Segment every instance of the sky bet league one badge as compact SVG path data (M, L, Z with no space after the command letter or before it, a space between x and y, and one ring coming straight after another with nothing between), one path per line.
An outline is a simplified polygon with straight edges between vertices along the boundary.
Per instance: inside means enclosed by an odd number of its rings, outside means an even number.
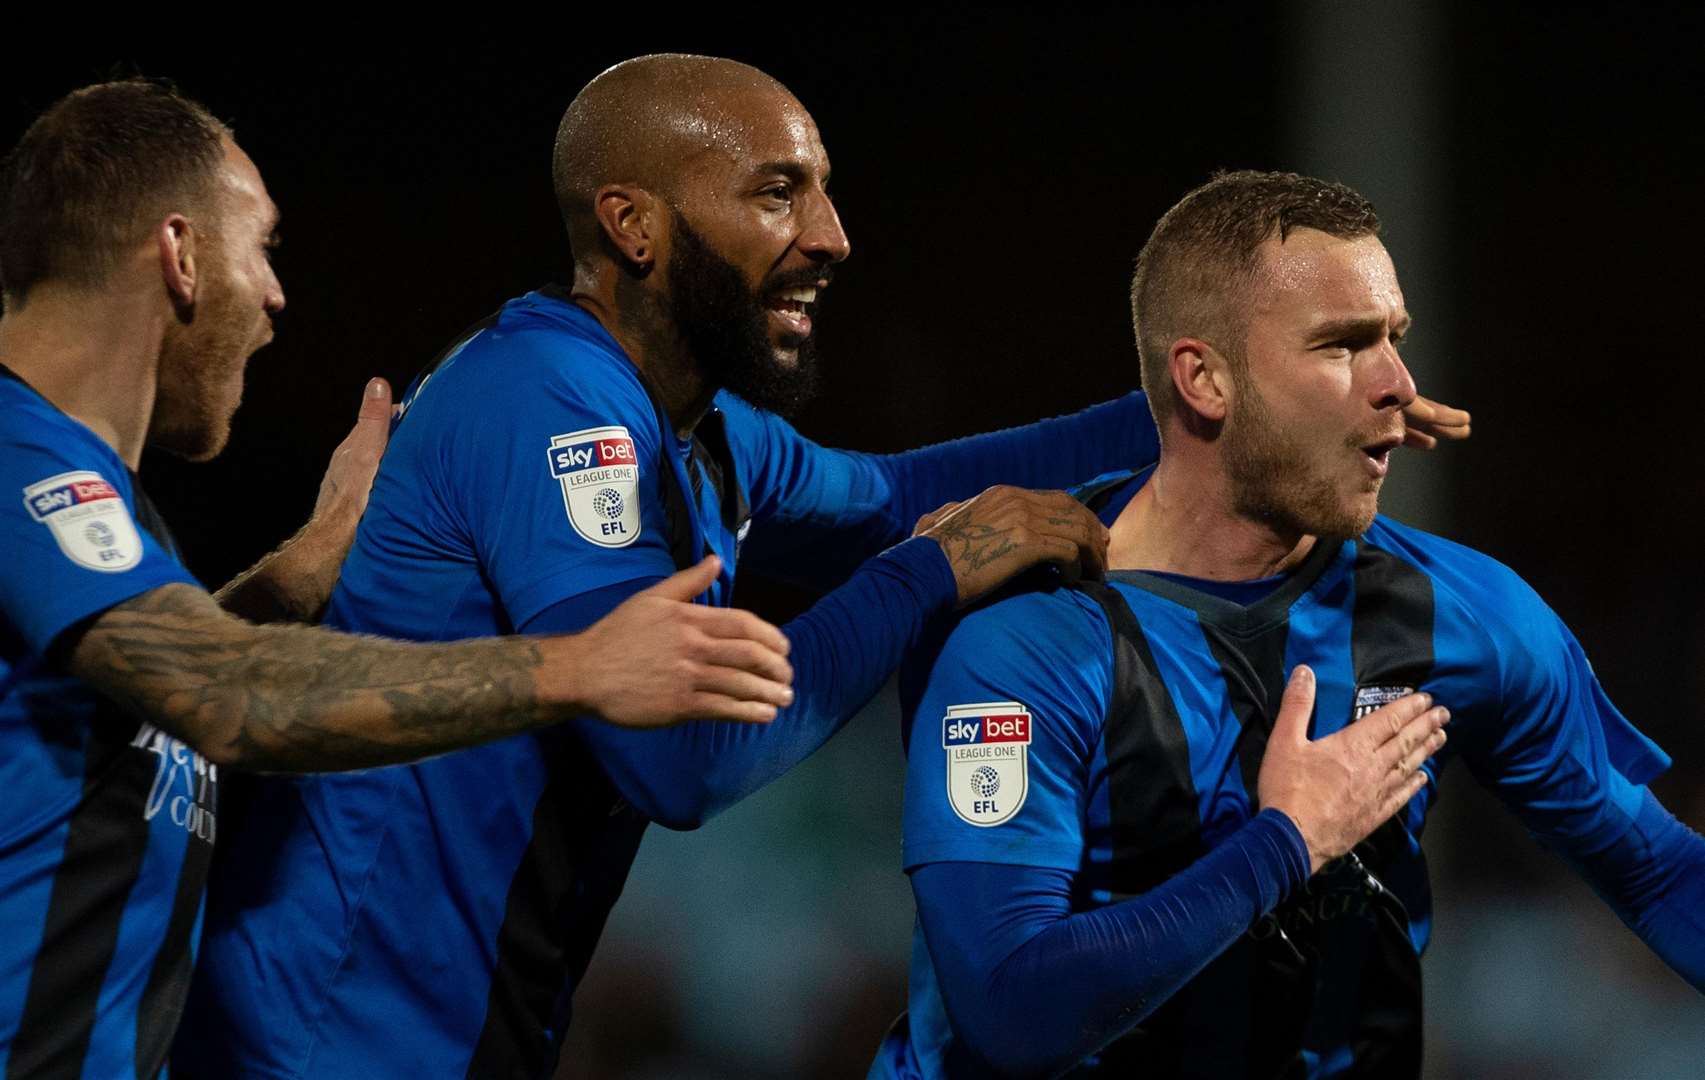
M561 484L566 512L572 526L582 538L601 547L627 547L639 537L641 528L638 493L639 472L632 438L624 426L605 426L552 437L548 453L551 473Z
M947 787L952 808L961 819L972 825L982 827L999 825L1013 817L1024 804L1028 787L1027 755L1032 733L1030 713L1023 705L1011 702L952 705L943 720L943 745L947 759Z
M142 542L129 513L117 490L97 473L78 470L58 475L23 489L24 502L34 520L49 528L62 553L78 565L101 572L122 572L136 565L142 556Z

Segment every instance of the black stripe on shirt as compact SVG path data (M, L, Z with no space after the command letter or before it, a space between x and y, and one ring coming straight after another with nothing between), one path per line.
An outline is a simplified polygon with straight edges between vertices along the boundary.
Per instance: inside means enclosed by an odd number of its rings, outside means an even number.
M619 896L648 821L621 798L584 747L570 734L555 731L539 737L553 772L534 810L532 833L509 887L492 974L484 1023L465 1075L470 1080L548 1077L554 1069L571 1014L570 994L584 973L612 905Z
M55 873L41 939L35 956L20 1023L7 1064L6 1079L80 1077L91 1040L100 993L114 954L125 909L148 847L149 825L142 811L156 772L156 755L129 746L138 722L102 698L92 719L82 796L71 816L60 864Z
M1202 855L1198 799L1190 767L1189 744L1170 692L1165 685L1148 642L1126 601L1112 587L1097 583L1078 583L1075 587L1100 604L1111 628L1114 684L1104 732L1112 856L1110 883L1118 899L1141 894L1173 875Z

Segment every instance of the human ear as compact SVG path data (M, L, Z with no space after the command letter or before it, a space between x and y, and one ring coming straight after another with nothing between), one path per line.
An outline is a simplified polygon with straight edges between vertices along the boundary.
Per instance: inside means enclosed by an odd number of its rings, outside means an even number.
M196 248L198 238L194 226L181 214L171 214L157 226L154 234L164 286L169 297L181 316L193 310L198 282L198 268Z
M658 200L644 189L627 185L612 184L602 186L595 192L593 201L595 217L606 238L620 256L642 272L649 269L657 257L656 243Z
M1182 403L1195 414L1210 422L1222 422L1227 415L1231 384L1229 365L1225 357L1210 344L1200 339L1185 337L1174 342L1169 353L1169 369L1174 386Z

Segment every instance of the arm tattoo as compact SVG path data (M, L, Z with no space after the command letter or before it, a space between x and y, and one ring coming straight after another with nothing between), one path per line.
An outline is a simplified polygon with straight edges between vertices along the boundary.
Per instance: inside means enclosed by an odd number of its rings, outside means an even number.
M1017 549L1017 544L1009 538L1010 529L997 529L980 523L948 524L940 532L940 539L951 561L970 570L979 570Z
M521 732L567 716L566 711L539 703L533 675L544 659L536 641L515 637L449 644L403 643L295 626L253 626L222 613L208 595L187 585L168 585L116 606L96 618L73 646L71 672L218 761L255 769L286 771L348 769L401 762Z

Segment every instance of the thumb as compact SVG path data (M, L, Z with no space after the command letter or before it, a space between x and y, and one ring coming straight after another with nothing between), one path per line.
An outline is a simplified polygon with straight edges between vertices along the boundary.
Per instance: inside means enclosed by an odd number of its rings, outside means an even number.
M391 407L392 389L385 379L376 377L370 380L366 385L358 418L358 427L362 422L376 421L383 425L380 430L388 430L388 424L391 417Z
M675 573L668 578L643 591L642 595L648 595L689 603L710 588L716 580L721 567L720 559L712 553L695 566Z
M1316 688L1315 675L1307 665L1298 665L1293 671L1283 695L1278 715L1274 723L1270 740L1297 745L1306 743L1309 721L1313 711Z

